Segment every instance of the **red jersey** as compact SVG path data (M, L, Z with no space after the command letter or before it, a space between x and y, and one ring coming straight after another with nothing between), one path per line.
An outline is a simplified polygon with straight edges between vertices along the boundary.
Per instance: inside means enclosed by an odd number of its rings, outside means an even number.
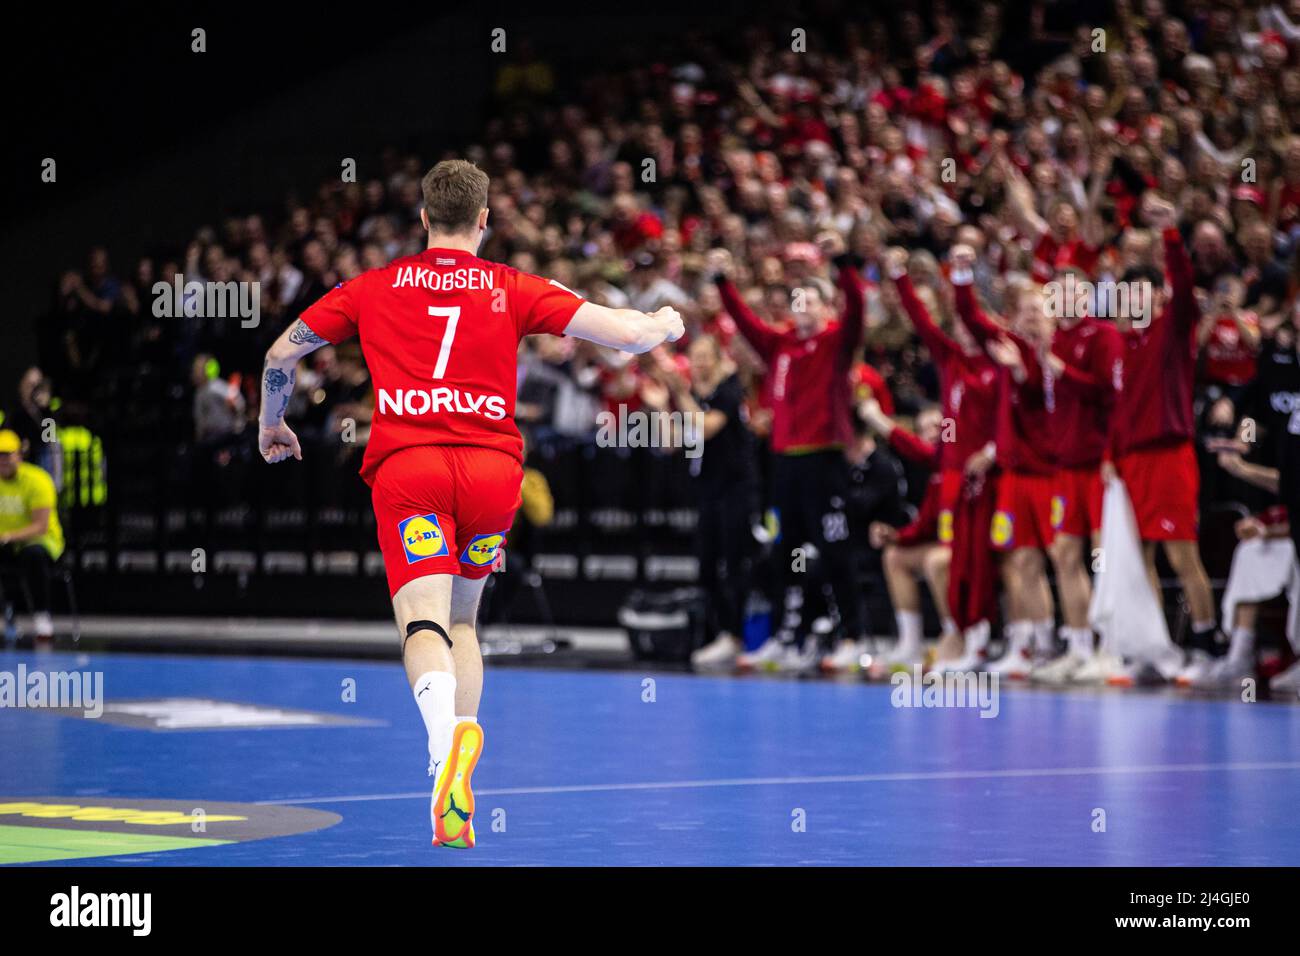
M1123 336L1122 375L1117 397L1117 414L1112 416L1111 436L1112 452L1117 456L1137 448L1176 444L1194 437L1193 392L1197 348L1195 335L1200 313L1194 294L1192 264L1177 229L1165 230L1166 269L1174 292L1160 315L1144 328L1133 328Z
M1086 316L1070 328L1058 327L1053 338L1052 352L1064 362L1064 370L1055 380L1052 426L1057 439L1056 456L1059 465L1068 468L1094 467L1100 464L1107 447L1111 415L1122 366L1123 339L1114 325Z
M851 373L851 381L854 401L859 403L874 398L885 415L893 416L895 408L892 395L883 377L875 368L865 361L860 361L854 366Z
M941 515L943 509L942 472L936 469L943 451L903 428L895 426L888 435L888 443L903 457L915 463L934 469L929 477L926 491L914 520L897 532L896 543L902 547L939 540Z
M1292 184L1284 181L1283 185L1279 192L1277 203L1276 216L1279 230L1288 231L1300 220L1300 183Z
M849 375L854 355L862 339L864 296L861 281L853 269L847 266L838 269L838 280L845 296L845 308L839 322L831 322L817 334L802 339L793 329L778 329L765 323L749 309L734 284L720 276L718 283L723 303L746 339L768 366L766 388L773 414L771 441L773 451L780 454L796 454L850 443L852 436Z
M937 470L941 453L940 449L911 432L899 426L895 425L887 437L888 443L903 457L919 465Z
M1026 373L1025 381L1016 382L1009 368L998 368L998 393L995 435L998 465L1006 471L1049 476L1056 470L1051 423L1055 386L1054 378L1044 370L1033 347L1023 338L1000 327L982 311L976 302L972 285L954 283L958 314L982 347L992 339L1004 336L1018 348Z
M1081 239L1077 238L1061 243L1054 239L1050 232L1044 232L1033 251L1032 273L1035 280L1041 283L1053 280L1057 270L1068 267L1078 267L1090 277L1095 274L1100 255L1100 250L1089 245Z
M938 374L945 436L951 431L953 440L941 442L941 469L960 470L967 459L994 439L996 400L998 376L996 366L984 353L966 354L957 342L939 328L917 294L909 276L903 274L895 282L903 307L936 366Z
M926 491L914 519L907 525L898 529L895 542L899 546L905 547L939 541L940 537L942 502L942 480L941 473L937 471L931 474L928 480Z
M701 331L716 338L725 351L729 354L732 340L737 332L736 323L724 310L704 319L701 324Z
M641 212L628 224L615 226L613 230L615 243L623 253L633 252L650 240L659 239L663 232L662 222L651 212Z
M1257 349L1251 347L1242 335L1237 323L1231 315L1222 315L1217 319L1210 336L1203 348L1205 357L1204 368L1205 381L1231 386L1244 385L1255 378ZM1258 320L1253 312L1244 312L1240 317L1243 324L1258 329Z
M520 339L534 333L562 334L583 300L558 284L458 250L434 248L366 272L330 291L302 314L300 319L320 337L334 344L358 333L375 392L375 406L370 437L360 474L370 484L381 461L396 451L413 446L466 445L500 450L522 461L522 439L514 421L517 379L517 352Z

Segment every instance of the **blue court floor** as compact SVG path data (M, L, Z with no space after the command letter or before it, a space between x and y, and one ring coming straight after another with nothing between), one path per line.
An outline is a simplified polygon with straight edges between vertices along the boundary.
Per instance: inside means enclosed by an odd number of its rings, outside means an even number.
M31 709L0 709L0 801L38 797L131 800L221 801L325 810L343 818L335 826L313 832L213 846L72 860L75 865L792 865L1300 865L1300 706L1184 698L1168 693L1002 690L996 718L982 718L977 710L892 707L888 684L490 667L481 715L486 745L476 776L478 849L461 851L430 848L425 731L397 663L179 656L35 654L0 652L0 672L35 668L102 672L106 700L191 697L312 711L362 722L289 729L150 730ZM342 697L354 681L355 703Z

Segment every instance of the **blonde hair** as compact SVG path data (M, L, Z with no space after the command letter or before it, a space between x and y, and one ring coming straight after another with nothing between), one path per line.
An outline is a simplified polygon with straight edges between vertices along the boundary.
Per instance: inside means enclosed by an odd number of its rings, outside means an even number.
M422 183L425 210L431 232L452 234L470 232L476 226L480 211L487 206L489 177L474 164L463 160L445 160L435 165L424 177Z

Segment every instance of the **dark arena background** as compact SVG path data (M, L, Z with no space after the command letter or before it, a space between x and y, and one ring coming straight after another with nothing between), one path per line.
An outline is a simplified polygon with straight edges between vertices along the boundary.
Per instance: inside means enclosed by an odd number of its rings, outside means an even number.
M363 8L150 7L28 11L10 37L2 235L6 306L0 322L0 865L90 887L94 867L559 866L1021 868L1267 868L1300 864L1300 577L1289 510L1300 506L1300 4L1229 0L882 4L816 1L783 4ZM360 339L312 333L315 302L428 247L426 171L446 159L467 159L490 177L480 259L536 276L627 322L680 316L682 334L621 350L572 334L523 336L506 398L525 443L520 508L506 540L450 541L465 567L492 560L476 622L485 666L473 849L430 847L425 712L409 696L380 543L390 534L358 472L372 440L424 410L380 401L363 308ZM1228 932L1256 923L1242 871L1115 870L1101 896L1066 903L1071 928L1170 925ZM276 339L301 317L315 347L298 361L282 420L301 443L301 459L268 464L258 446ZM404 530L405 563L433 554ZM415 332L396 361L424 361ZM431 416L475 417L457 401ZM1032 873L1005 892L1035 893ZM482 487L469 475L458 508Z

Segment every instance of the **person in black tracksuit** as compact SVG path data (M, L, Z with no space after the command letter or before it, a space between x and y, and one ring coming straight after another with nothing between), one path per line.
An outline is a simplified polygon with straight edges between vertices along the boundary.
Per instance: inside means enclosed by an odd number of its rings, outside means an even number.
M1253 417L1260 432L1260 456L1257 464L1278 469L1278 496L1287 509L1292 540L1300 557L1300 308L1292 313L1291 321L1262 342L1255 378L1250 387L1245 407Z
M688 350L691 369L690 379L669 373L662 376L675 408L697 424L700 430L688 436L686 452L698 516L696 537L700 585L705 594L707 631L712 640L693 657L697 664L727 664L742 650L743 619L750 581L750 567L754 541L752 529L758 506L758 485L754 441L745 420L743 385L724 356L717 340L708 335L693 339Z
M910 499L909 491L917 487L924 489L927 477L909 462L901 460L886 443L879 443L874 440L865 422L855 415L854 422L855 442L846 455L849 479L845 510L848 521L855 579L865 585L860 588L868 608L887 607L888 599L882 563L882 550L870 546L870 526L881 521L896 528L908 524L914 516L917 502ZM873 614L858 610L859 616L868 623L868 630L879 632L873 625Z
M1243 404L1247 413L1239 440L1211 439L1210 448L1219 450L1218 463L1229 475L1277 495L1284 507L1296 558L1300 560L1300 309L1295 310L1289 323L1264 340L1258 359L1257 370ZM1253 618L1239 630L1234 629L1225 667L1227 681L1234 684L1242 676L1253 672ZM1300 692L1300 661L1269 679L1269 690L1275 695L1287 696ZM1257 522L1273 523L1268 517L1261 515ZM1252 460L1247 462L1242 451L1248 451ZM1248 431L1253 417L1255 435Z

